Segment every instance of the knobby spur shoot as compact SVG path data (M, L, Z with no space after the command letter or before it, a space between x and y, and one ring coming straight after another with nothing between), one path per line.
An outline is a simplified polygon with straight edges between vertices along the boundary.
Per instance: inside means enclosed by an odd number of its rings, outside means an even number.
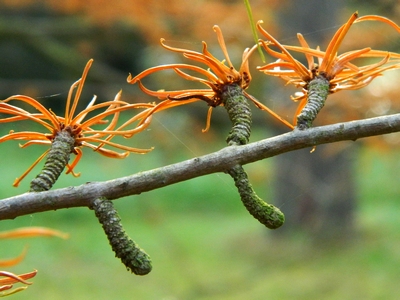
M388 24L400 33L400 27L385 17L370 15L359 17L357 12L351 16L347 22L338 29L329 43L325 51L318 49L311 49L300 32L297 36L301 46L282 45L261 26L262 20L257 23L258 30L268 39L259 41L268 53L278 60L257 68L268 75L276 76L284 80L288 84L292 84L302 89L301 93L291 99L299 102L293 123L300 128L306 128L310 127L318 112L323 106L328 95L343 90L355 90L366 86L375 78L385 71L400 68L400 54L386 51L374 50L369 47L350 51L338 55L338 49L353 23L365 21L376 21ZM354 60L360 58L380 58L378 62L358 66ZM289 51L305 54L308 66L304 65L294 58ZM271 46L276 47L279 51L272 50ZM319 63L314 63L316 58Z
M42 144L51 146L12 184L17 187L21 181L42 159L46 157L44 169L31 183L31 191L40 191L50 189L64 168L67 167L67 174L70 173L74 176L80 176L73 171L82 156L82 147L88 147L102 155L111 158L125 158L131 153L147 153L152 149L139 149L110 141L117 136L128 138L146 128L151 120L151 111L156 104L145 103L131 104L121 100L121 92L117 93L113 100L95 104L96 96L90 101L85 109L79 112L76 111L83 87L89 70L94 60L90 59L86 65L81 78L72 84L68 94L64 116L58 116L52 110L45 107L38 101L28 96L22 95L12 96L0 102L0 123L14 122L28 120L40 123L48 132L21 131L17 132L13 130L0 138L0 142L12 140L27 141L19 147L24 148L29 146ZM141 109L140 112L118 127L118 121L120 112ZM34 108L37 112L30 112L10 103L19 102ZM104 129L100 130L93 127L101 124L107 124ZM72 163L69 163L70 154L75 154L76 156ZM125 128L133 123L137 123L132 129ZM98 112L93 116L87 117L90 112ZM105 147L112 147L121 151L116 151Z
M118 213L113 204L113 202L104 197L101 197L92 201L90 208L94 210L96 216L102 226L116 257L120 258L122 262L128 270L137 275L147 275L152 269L152 264L150 256L135 242L128 236L123 227Z
M250 108L247 100L251 100L256 106L269 112L278 119L282 120L280 117L245 92L250 83L251 79L248 61L249 57L258 45L245 49L242 57L242 61L239 71L234 68L229 56L221 30L217 25L213 27L217 35L219 44L224 54L227 65L213 56L207 49L207 44L203 42L203 53L167 46L161 38L161 45L168 50L180 53L186 58L199 62L207 66L207 70L195 65L183 64L174 64L157 66L146 70L134 77L130 75L127 80L132 84L139 82L140 87L145 93L165 100L154 110L159 110L173 106L181 102L188 103L199 100L205 101L210 107L207 117L207 123L205 131L209 130L212 107L224 106L232 123L232 128L227 137L228 146L238 146L246 144L250 139L252 117ZM268 228L275 229L281 226L284 221L284 215L278 208L261 200L254 191L242 166L238 164L226 171L234 180L242 201L249 213ZM172 91L153 91L144 87L140 80L148 75L163 70L173 70L184 79L199 82L206 85L209 89L191 89ZM203 77L198 77L185 72L186 70L193 71Z

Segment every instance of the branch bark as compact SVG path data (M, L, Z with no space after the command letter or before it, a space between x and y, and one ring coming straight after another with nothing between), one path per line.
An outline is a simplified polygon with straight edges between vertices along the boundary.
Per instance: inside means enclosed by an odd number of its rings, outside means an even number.
M110 200L114 200L126 196L138 194L204 175L220 172L224 172L237 164L243 165L291 151L323 144L362 138L379 135L387 134L400 131L400 114L391 115L312 128L303 131L296 129L288 133L241 146L229 146L213 153L170 165L124 177L102 182L92 182L77 186L41 192L26 193L5 199L0 201L0 220L13 219L19 216L58 209L85 206L90 206L90 202L100 197L105 197Z

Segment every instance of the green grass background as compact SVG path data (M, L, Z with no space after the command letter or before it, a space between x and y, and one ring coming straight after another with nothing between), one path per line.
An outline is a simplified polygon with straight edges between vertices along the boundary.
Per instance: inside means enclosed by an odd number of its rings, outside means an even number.
M6 270L18 273L39 269L33 285L23 292L13 295L9 299L162 299L168 300L196 299L398 299L400 292L400 221L399 214L400 210L398 174L400 161L398 153L384 153L365 148L360 151L355 172L359 197L356 218L356 231L354 238L344 243L310 241L308 237L297 232L289 237L281 238L278 233L273 235L248 214L242 206L230 177L224 174L213 174L136 196L126 197L115 202L127 232L152 257L153 269L149 275L141 277L130 274L115 256L93 212L85 208L76 208L40 213L0 222L0 231L25 226L48 226L71 234L69 239L39 238L0 241L0 257L4 259L18 255L27 244L29 248L25 259L21 264ZM107 159L87 150L76 170L83 174L78 178L63 174L54 188L82 184L88 181L107 180L179 161L216 150L224 146L224 142L212 133L200 134L201 123L183 131L181 120L173 123L158 118L158 130L150 129L145 137L134 140L134 146L157 146L152 153L142 156L132 155L124 160ZM41 146L19 149L14 141L0 144L2 153L0 162L2 174L1 198L19 194L28 189L29 180L37 174L38 168L32 172L19 188L13 188L11 184L45 148ZM273 179L273 158L245 166L257 191L265 200L271 198L271 185L265 184ZM268 137L262 132L255 132L253 140ZM196 134L197 140L187 138Z

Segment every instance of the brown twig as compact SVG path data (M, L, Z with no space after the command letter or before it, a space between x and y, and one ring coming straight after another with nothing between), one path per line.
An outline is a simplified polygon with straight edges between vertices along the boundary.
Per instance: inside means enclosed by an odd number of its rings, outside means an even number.
M385 116L312 128L302 131L298 130L242 146L230 146L213 153L163 167L108 181L87 183L83 185L36 193L27 193L1 200L0 205L0 220L11 219L24 215L40 212L74 207L87 206L96 198L105 197L112 200L131 195L138 194L194 178L213 173L224 172L237 164L243 165L291 151L323 144L356 139L391 133L400 131L400 114L393 115Z

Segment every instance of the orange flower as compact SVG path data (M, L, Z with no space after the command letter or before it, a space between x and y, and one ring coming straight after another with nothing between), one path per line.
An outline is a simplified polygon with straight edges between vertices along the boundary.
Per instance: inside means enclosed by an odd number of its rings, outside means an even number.
M114 100L101 103L95 105L96 97L95 95L88 105L82 112L75 113L85 80L93 60L89 60L84 70L82 77L73 84L70 89L68 94L64 116L58 116L52 111L46 108L36 100L28 96L20 95L12 96L0 102L0 113L10 115L10 117L0 119L0 123L12 122L24 120L30 120L38 123L46 128L50 133L28 131L14 132L13 130L0 138L0 142L11 140L25 140L27 142L19 146L23 148L35 144L41 144L52 145L57 135L64 133L72 139L72 147L71 152L76 154L76 158L71 164L67 164L67 174L70 173L76 176L80 175L73 172L82 155L81 147L88 147L105 156L113 158L125 158L130 152L141 153L147 153L152 149L140 149L127 146L109 141L116 136L130 137L146 128L149 124L151 119L150 110L156 105L148 103L130 104L120 100L121 92L117 94ZM133 109L146 109L134 116L118 128L116 128L120 112ZM20 182L48 153L50 148L43 154L24 172L22 176L16 179L13 185L18 186ZM20 101L31 106L39 112L37 113L32 113L8 103L12 101ZM105 110L85 120L87 114L100 109ZM92 126L109 123L103 130L94 129ZM139 120L139 124L132 129L123 129L127 126ZM105 145L113 147L124 151L120 152L104 148ZM107 117L112 117L111 121L106 120ZM72 101L73 93L76 88L74 98Z
M33 271L28 273L17 275L13 273L5 271L0 271L0 277L6 277L4 278L0 278L0 297L7 296L18 292L26 289L26 286L20 287L15 288L12 290L14 284L19 282L27 285L31 285L32 283L25 280L35 277L37 273L37 269ZM60 237L66 239L69 235L65 233L55 230L49 228L41 227L28 227L24 228L20 228L13 230L0 232L0 239L43 236L55 236ZM0 260L0 266L10 266L18 264L24 257L26 253L26 248L18 257L11 259L4 260Z
M190 50L167 46L164 39L160 40L161 45L166 49L175 52L182 53L184 57L203 64L209 69L205 69L195 65L187 64L170 64L162 65L150 68L135 76L129 75L127 81L132 84L138 82L141 89L148 94L165 100L163 104L158 107L156 111L178 105L185 104L200 100L205 101L210 107L207 117L206 127L203 131L209 130L212 108L217 106L224 105L222 94L225 86L230 85L238 85L243 91L244 95L254 103L259 108L267 111L279 119L282 120L279 116L244 91L249 85L251 80L251 76L249 68L248 59L258 45L253 46L251 49L246 48L242 56L242 62L239 71L234 68L231 62L221 30L218 26L214 26L213 28L217 35L218 41L226 60L220 61L208 51L207 44L203 41L203 48L202 53ZM167 91L163 90L154 91L146 88L141 82L143 78L149 75L164 70L173 70L181 77L187 80L199 82L207 86L207 89L196 89L174 90ZM194 71L203 77L198 77L185 72L184 70ZM180 104L176 102L180 101L184 102Z
M300 114L307 102L310 82L318 77L326 79L329 85L329 93L333 93L341 90L358 89L367 85L376 77L382 75L382 72L389 70L400 68L399 60L392 60L400 58L400 54L385 51L373 50L369 47L351 51L338 55L338 50L344 38L348 32L352 24L363 21L377 21L385 23L391 26L400 32L400 27L390 20L383 17L370 15L359 17L356 11L350 18L347 23L340 27L331 40L325 52L318 48L315 50L310 48L304 37L300 34L297 35L301 46L294 46L282 45L261 26L262 21L257 22L257 26L260 31L269 41L260 41L266 51L272 56L278 59L277 61L257 68L266 74L279 77L288 83L302 88L302 92L291 99L300 102L296 112L294 123L296 124L296 117ZM352 61L358 58L382 58L378 62L361 66L355 65ZM289 51L299 52L305 54L308 64L308 68L293 57ZM269 47L272 45L276 47L282 52L274 51ZM319 64L315 64L314 58L317 58Z
M14 284L19 282L24 284L27 285L31 285L32 283L25 280L32 278L37 274L36 270L33 271L28 273L17 275L13 273L4 271L0 271L0 275L1 277L5 277L7 278L0 279L0 297L2 297L17 293L24 290L28 287L25 286L23 287L19 287L12 290L11 291L3 292L12 288Z

